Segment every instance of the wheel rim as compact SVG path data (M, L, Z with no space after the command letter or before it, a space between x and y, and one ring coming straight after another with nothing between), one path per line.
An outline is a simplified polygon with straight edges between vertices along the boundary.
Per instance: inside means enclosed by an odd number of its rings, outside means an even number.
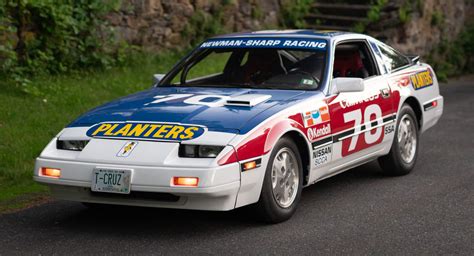
M411 163L415 157L417 141L416 132L416 128L412 118L407 114L405 114L400 121L398 128L398 141L399 149L402 160L406 163Z
M288 148L285 147L279 150L275 157L273 162L271 175L272 183L273 196L278 205L283 208L287 208L291 206L295 199L297 194L299 183L299 175L298 166L295 154Z

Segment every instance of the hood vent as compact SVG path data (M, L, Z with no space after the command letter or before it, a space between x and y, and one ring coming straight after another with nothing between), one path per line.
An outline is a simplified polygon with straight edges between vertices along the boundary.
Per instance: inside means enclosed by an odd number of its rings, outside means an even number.
M261 103L271 98L271 95L257 94L246 94L237 96L231 98L226 101L225 105L230 106L237 106L252 107Z

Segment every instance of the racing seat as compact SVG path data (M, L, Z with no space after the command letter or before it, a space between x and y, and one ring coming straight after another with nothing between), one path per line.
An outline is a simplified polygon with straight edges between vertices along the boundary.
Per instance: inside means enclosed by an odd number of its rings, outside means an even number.
M242 66L243 80L247 83L251 81L255 83L260 83L275 75L287 73L280 56L277 50L271 49L260 49L258 50L253 50L249 51L247 62Z
M293 67L290 70L290 72L294 70L300 70L312 75L316 78L318 78L322 76L323 66L324 60L324 56L320 54L315 53L295 63Z
M333 77L353 77L364 78L368 77L368 72L365 68L362 61L360 54L358 50L352 50L350 51L336 51L336 55L334 63Z

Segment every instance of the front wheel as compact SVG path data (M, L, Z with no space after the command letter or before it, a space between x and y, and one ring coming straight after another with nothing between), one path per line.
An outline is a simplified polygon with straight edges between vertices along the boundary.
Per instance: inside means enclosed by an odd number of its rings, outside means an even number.
M272 223L277 223L282 222L290 218L296 210L296 207L300 199L303 183L302 164L298 149L294 142L290 138L284 137L277 142L271 154L266 170L261 193L260 198L256 205L257 210L262 218L266 221Z
M395 137L390 151L388 155L379 158L379 163L382 168L383 172L389 175L396 176L404 175L410 173L414 166L418 155L419 139L419 134L418 123L414 112L410 106L404 103L400 111L400 117L397 122Z

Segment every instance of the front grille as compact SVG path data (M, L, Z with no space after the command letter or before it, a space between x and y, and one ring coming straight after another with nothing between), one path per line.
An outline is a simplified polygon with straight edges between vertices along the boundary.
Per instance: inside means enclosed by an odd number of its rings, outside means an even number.
M92 197L104 198L119 199L126 199L147 200L159 201L168 202L175 202L179 201L180 197L172 194L166 193L149 192L133 191L129 194L122 194L106 193L90 191Z

